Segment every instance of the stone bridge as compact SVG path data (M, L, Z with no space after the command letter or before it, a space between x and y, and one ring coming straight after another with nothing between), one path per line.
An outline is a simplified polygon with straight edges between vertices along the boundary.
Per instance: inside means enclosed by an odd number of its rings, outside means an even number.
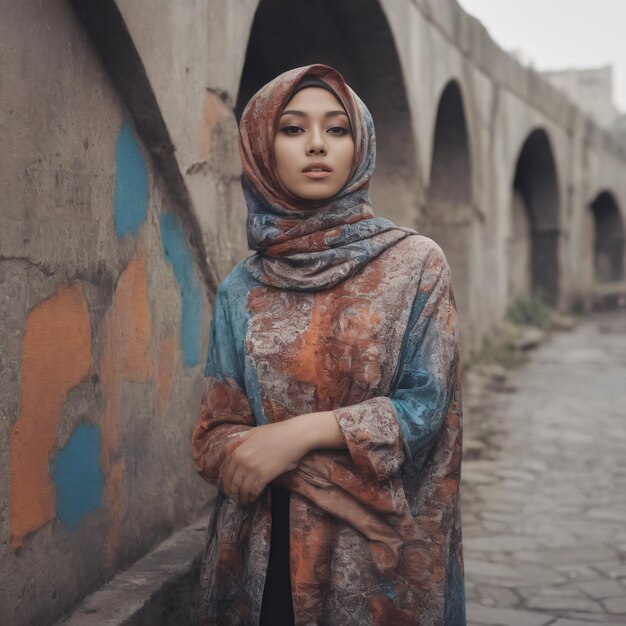
M3 208L0 217L0 624L49 624L75 607L82 598L209 510L213 491L196 475L190 456L189 437L198 412L212 301L218 283L246 253L245 208L239 182L237 120L247 100L261 85L288 68L319 62L336 66L369 107L377 127L378 160L371 194L376 213L438 240L450 261L463 327L463 350L470 359L516 299L538 293L562 309L588 301L597 282L623 281L626 208L626 149L540 76L498 48L480 23L463 12L454 0L186 0L175 3L164 0L23 0L4 3L0 37Z

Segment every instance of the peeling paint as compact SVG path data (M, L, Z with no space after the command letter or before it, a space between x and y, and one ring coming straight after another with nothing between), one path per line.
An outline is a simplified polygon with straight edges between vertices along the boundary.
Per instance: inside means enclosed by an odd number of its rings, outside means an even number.
M59 420L67 393L88 377L92 365L90 320L87 305L79 282L71 286L60 285L55 295L36 306L29 315L24 334L21 365L21 396L19 416L11 431L10 444L10 498L11 544L14 550L21 546L25 535L38 529L54 518L56 513L55 490L49 472L49 457L56 443Z
M195 273L193 259L180 223L175 214L170 212L160 215L160 223L161 237L165 258L172 266L181 290L181 340L185 364L191 368L200 362L200 344L201 340L202 302L200 284Z
M157 396L158 412L161 414L169 402L172 394L176 361L176 344L174 335L169 335L164 338L159 347L157 359Z
M113 516L106 543L110 563L115 563L121 539L123 512L121 501L121 492L125 463L122 453L118 450L117 429L122 381L147 382L152 374L152 365L148 354L152 327L151 313L148 298L147 275L147 263L145 253L138 249L120 277L114 294L112 307L104 328L104 350L101 363L100 374L105 393L105 405L100 420L102 435L101 464L105 474L104 499L111 511Z
M114 204L115 224L117 235L122 238L129 231L136 237L140 227L146 218L149 198L148 185L148 175L144 156L128 122L124 121L117 138L116 148L115 197Z
M212 139L212 131L215 124L228 116L231 112L224 102L214 93L208 92L204 105L202 120L202 158L207 159L211 151Z
M74 431L65 447L57 452L52 465L52 475L56 489L56 516L63 524L72 530L76 529L83 518L89 511L96 509L101 505L102 499L104 476L98 460L100 448L100 430L98 426L79 425Z

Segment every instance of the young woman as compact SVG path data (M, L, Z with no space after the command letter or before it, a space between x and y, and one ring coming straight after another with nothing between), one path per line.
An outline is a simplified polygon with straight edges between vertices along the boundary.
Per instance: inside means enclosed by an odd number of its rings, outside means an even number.
M200 475L219 488L203 558L197 607L199 623L231 625L282 624L352 626L421 624L455 626L466 624L459 496L462 427L458 327L448 265L440 248L432 240L373 215L368 190L375 163L375 133L370 112L335 69L317 64L286 71L259 90L245 107L240 124L241 179L248 210L247 235L254 254L239 262L221 284L215 300L200 416L192 437L193 456Z

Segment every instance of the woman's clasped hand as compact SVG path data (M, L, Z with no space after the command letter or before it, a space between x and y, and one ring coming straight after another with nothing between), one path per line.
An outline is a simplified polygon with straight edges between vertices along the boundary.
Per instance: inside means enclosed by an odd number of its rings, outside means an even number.
M301 440L298 442L296 422L287 421L258 426L238 434L229 445L229 453L222 467L221 476L221 489L229 496L235 499L243 506L255 500L271 480L288 469L293 469L295 463L307 452Z

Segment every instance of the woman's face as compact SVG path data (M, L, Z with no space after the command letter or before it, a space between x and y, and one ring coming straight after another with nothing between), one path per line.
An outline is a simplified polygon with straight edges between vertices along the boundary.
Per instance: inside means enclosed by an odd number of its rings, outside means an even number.
M279 120L273 147L278 176L285 187L293 194L303 199L320 200L333 196L345 186L351 173L355 148L347 115L341 104L332 93L320 87L308 87L298 92L286 105ZM325 171L310 171L311 167Z

